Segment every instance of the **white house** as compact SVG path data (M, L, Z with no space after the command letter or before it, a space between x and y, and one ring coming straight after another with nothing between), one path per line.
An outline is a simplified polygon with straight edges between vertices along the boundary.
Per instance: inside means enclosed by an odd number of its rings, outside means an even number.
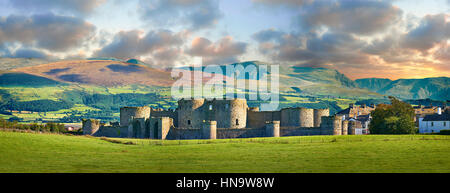
M449 113L439 114L428 115L422 118L419 118L419 133L439 133L441 129L442 130L446 130L450 129L450 115Z

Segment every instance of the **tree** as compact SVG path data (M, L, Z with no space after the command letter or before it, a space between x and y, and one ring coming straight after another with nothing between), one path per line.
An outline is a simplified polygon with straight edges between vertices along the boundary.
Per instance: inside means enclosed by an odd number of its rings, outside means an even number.
M409 104L399 100L394 97L389 96L391 103L390 105L386 104L379 104L375 110L371 112L372 119L369 128L371 134L413 134L417 132L417 128L415 127L414 120L415 115L413 107Z

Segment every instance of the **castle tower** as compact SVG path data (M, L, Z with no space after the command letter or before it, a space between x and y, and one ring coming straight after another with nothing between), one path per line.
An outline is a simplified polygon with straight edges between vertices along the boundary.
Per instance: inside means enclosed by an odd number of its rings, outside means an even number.
M348 135L355 135L356 131L355 133L355 130L357 126L357 122L353 120L351 121L349 121L348 126Z
M297 107L299 108L290 108L282 109L281 112L281 126L287 126L306 127L313 127L314 125L314 111L313 109L305 108Z
M336 115L335 114L333 121L333 135L342 135L342 116Z
M342 116L336 115L332 116L325 116L321 117L321 125L320 127L322 136L323 135L341 135L342 133Z
M342 123L342 131L341 135L348 135L348 131L349 121L347 120L343 120Z
M83 134L86 135L93 135L99 130L100 126L100 121L95 119L84 119L82 120L82 124Z
M314 125L314 111L313 109L305 108L300 108L300 127L313 127Z
M266 122L266 137L280 137L280 121L268 121L270 122Z
M246 127L247 117L247 104L246 99L234 99L229 101L230 105L230 118L229 123L223 126L228 126L229 124L229 127L224 127L226 128L230 128L239 129L244 128ZM217 119L220 117L216 117Z
M178 115L178 127L185 129L201 129L202 127L203 120L205 120L204 115L205 117L203 110L204 110L203 106L205 102L205 99L182 99L178 101L178 107L177 111Z
M329 116L329 109L314 109L314 127L320 127L321 121L321 117L324 116Z
M218 122L209 120L210 121L205 121L202 128L202 138L205 139L216 139L217 132L216 131L217 127L217 123Z
M142 118L147 119L151 116L150 115L151 108L147 106L142 106L144 107L124 107L120 108L120 126L128 126L130 122L131 119L138 118Z
M206 113L211 115L214 114L210 120L217 120L217 128L222 128L241 129L246 127L247 121L247 108L248 108L247 104L246 99L240 99L236 99L228 100L213 100L211 104L211 108L208 108Z

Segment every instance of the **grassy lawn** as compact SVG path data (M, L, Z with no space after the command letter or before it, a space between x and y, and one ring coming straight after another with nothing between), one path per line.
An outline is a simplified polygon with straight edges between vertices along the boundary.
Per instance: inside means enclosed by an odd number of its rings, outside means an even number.
M285 173L294 172L446 172L450 172L450 136L429 135L365 136L315 136L243 139L166 141L135 139L118 139L124 142L132 141L135 145L128 145L113 143L92 137L5 132L0 131L0 172L189 172L281 172Z

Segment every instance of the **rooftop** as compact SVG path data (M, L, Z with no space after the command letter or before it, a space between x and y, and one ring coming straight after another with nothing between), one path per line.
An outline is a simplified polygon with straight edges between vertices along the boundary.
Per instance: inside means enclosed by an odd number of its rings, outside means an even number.
M424 117L423 121L450 121L450 114L446 113L440 115L438 114L428 115Z

